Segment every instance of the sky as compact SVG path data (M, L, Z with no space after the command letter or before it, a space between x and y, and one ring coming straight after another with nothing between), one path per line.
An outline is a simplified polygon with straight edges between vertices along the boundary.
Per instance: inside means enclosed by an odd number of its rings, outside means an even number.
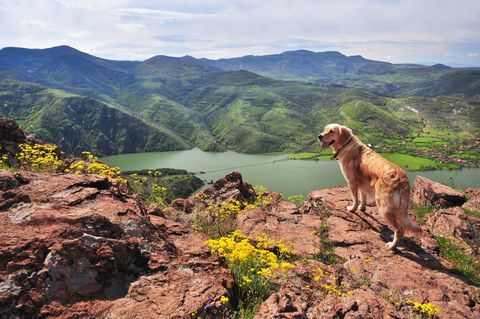
M361 55L369 59L401 63L421 63L425 64L442 63L454 66L480 66L480 0L242 0L166 0L162 1L122 0L0 0L0 48L7 47L46 48L61 45L67 45L100 57L119 60L143 60L156 55L185 56L215 58L271 54L300 49L316 51L339 51L347 55Z

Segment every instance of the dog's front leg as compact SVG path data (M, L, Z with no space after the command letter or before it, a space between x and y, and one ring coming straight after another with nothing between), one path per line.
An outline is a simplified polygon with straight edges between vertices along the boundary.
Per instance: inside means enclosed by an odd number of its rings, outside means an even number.
M348 206L347 205L347 210L351 212L355 212L357 210L358 206L358 186L353 183L349 183L349 187L352 195L352 199L353 201L352 205Z

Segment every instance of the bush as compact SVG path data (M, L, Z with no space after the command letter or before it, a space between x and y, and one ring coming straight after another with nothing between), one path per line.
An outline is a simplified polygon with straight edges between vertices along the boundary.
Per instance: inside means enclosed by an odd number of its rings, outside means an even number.
M293 265L284 261L290 254L288 247L280 241L269 240L266 236L261 236L255 240L243 234L238 231L234 231L231 235L217 239L213 239L206 241L206 245L210 248L212 252L225 259L226 264L232 273L238 286L240 316L244 317L253 315L257 307L265 300L269 297L276 287L277 281L286 276L289 270L293 268ZM278 251L278 256L270 250L274 248Z
M16 155L20 168L25 170L29 170L37 172L46 172L53 173L62 171L65 168L66 164L64 160L59 157L63 154L59 151L58 146L49 144L35 144L32 146L28 144L19 144L20 152Z

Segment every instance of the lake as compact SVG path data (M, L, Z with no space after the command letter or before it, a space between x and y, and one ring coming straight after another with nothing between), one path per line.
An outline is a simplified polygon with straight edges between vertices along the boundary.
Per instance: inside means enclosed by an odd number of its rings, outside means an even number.
M245 180L254 185L262 185L271 190L281 193L285 196L296 195L306 195L312 190L335 186L345 186L346 184L337 161L289 160L287 155L242 154L230 151L220 153L204 152L196 148L191 150L181 151L126 154L104 157L102 161L112 166L116 166L125 171L146 169L169 168L184 169L195 173L200 178L206 181L214 181L233 171L237 171L241 173ZM457 170L443 170L412 172L407 172L412 183L416 175L421 175L436 181L464 189L468 187L480 187L480 168Z

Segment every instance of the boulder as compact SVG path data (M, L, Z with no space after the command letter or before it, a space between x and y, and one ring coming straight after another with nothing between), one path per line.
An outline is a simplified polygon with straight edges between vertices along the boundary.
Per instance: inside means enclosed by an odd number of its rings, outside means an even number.
M449 207L462 205L466 199L464 193L463 193L443 184L433 181L421 176L417 176L415 179L411 197L414 204L421 206Z
M0 198L19 198L26 195L30 200L19 201L0 212L0 318L134 318L186 318L193 313L209 318L229 312L229 304L220 303L220 297L229 295L233 281L228 271L221 266L218 259L210 256L208 249L204 244L206 237L184 225L168 220L161 216L148 216L142 202L126 194L120 194L113 181L94 175L52 174L26 172L16 173L2 171L0 175Z
M466 195L469 199L462 205L462 207L478 213L480 214L480 188L474 189L470 188L466 190Z
M12 143L18 144L26 142L27 138L24 132L14 120L4 117L0 117L0 145L4 143Z
M425 226L429 228L431 232L440 235L456 240L460 239L467 244L462 246L471 254L480 255L480 218L466 214L460 207L454 207L452 208L448 208L440 209L426 216Z
M262 235L267 235L270 239L283 241L297 254L304 256L317 254L324 248L321 239L317 234L321 227L322 221L321 215L315 214L300 214L295 204L287 201L277 194L270 194L263 195L270 198L271 204L267 207L257 207L237 216L237 228L243 233L253 238Z

